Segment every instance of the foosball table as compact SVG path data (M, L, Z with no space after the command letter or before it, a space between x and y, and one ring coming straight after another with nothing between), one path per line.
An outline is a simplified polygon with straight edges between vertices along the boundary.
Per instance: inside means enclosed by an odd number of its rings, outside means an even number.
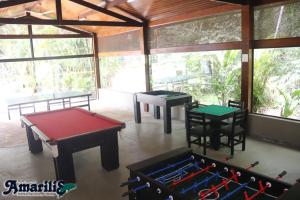
M281 172L278 177L272 178L250 171L250 170L260 163L257 161L244 168L231 165L226 162L231 158L225 158L224 161L218 161L192 152L192 150L185 148L181 148L126 167L130 170L130 176L128 180L120 185L123 186L128 186L128 191L122 195L124 197L129 196L129 200L255 200L272 200L276 199L285 200L296 200L300 199L300 184L291 185L280 180L286 174L285 170Z

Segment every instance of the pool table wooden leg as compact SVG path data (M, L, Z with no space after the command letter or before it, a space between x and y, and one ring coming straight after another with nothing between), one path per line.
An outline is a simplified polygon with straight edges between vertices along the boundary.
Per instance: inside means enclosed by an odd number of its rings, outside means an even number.
M140 106L140 102L137 101L137 97L135 93L133 97L134 105L134 110L135 122L137 123L141 123L141 113Z
M119 158L118 139L118 134L116 131L115 133L111 133L108 135L106 137L103 144L100 147L101 155L102 167L108 171L110 171L118 168L119 166Z
M53 157L55 170L57 180L62 180L67 183L75 183L76 181L74 169L73 159L72 152L70 152L66 147L65 149L62 145L58 145L58 157L54 158Z
M166 105L167 106L163 106L163 115L164 119L163 117L164 121L164 132L168 134L171 134L171 130L172 132L171 127L171 107Z
M153 105L155 106L153 106L154 112L154 118L156 119L160 119L160 106Z
M39 153L43 151L43 148L41 140L37 138L36 140L32 131L31 127L30 127L26 125L26 130L28 143L29 149L32 153L37 154L35 153Z

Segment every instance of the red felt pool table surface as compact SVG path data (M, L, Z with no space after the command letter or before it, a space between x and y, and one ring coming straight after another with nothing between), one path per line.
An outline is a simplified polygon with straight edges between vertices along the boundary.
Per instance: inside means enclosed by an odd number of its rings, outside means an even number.
M54 141L63 139L77 136L85 133L98 132L109 129L124 125L124 123L109 118L98 114L92 113L81 108L70 108L66 109L58 110L47 112L43 112L26 115L24 117L36 127L45 135L50 139L48 140Z

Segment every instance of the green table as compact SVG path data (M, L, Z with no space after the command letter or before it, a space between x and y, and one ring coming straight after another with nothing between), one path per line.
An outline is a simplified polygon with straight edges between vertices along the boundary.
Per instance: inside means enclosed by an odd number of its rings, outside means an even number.
M204 113L207 119L210 119L211 121L210 126L214 129L214 133L211 135L210 140L211 145L213 149L218 150L220 147L220 143L219 130L221 126L222 120L228 119L229 118L233 116L234 112L238 111L239 109L240 108L222 106L216 105L207 105L209 106L204 106L196 108L195 107L192 111L199 113Z

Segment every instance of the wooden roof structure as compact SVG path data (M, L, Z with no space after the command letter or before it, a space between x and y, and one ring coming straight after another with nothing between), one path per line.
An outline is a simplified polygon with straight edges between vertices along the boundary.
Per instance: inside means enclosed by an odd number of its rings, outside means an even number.
M0 23L7 24L15 23L22 24L41 24L58 25L79 26L79 28L87 31L96 33L101 36L106 36L137 29L145 22L150 26L154 26L181 21L196 18L200 16L204 16L241 9L241 5L246 4L247 0L0 0ZM23 18L28 13L35 17L42 19L42 21ZM268 3L271 1L265 0L256 0L256 4Z

